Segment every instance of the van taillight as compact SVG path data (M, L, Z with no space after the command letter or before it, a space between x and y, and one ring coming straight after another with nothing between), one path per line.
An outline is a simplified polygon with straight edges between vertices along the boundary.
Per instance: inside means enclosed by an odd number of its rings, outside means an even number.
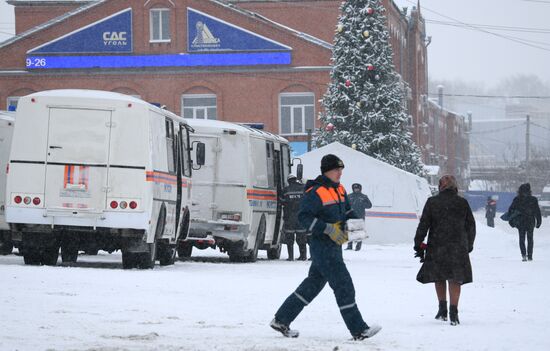
M22 201L22 197L20 196L16 196L14 197L14 201L16 204L20 204Z
M136 209L137 207L137 202L135 201L131 201L129 205L130 209Z
M112 202L111 200L110 206L112 209L116 209L118 206L118 202L113 200Z
M34 199L33 197L33 204L37 206L40 205L41 201L39 197L35 197Z
M31 202L31 198L29 196L25 196L23 200L24 204L29 205Z
M126 201L121 201L120 204L120 208L122 209L126 209L128 205Z

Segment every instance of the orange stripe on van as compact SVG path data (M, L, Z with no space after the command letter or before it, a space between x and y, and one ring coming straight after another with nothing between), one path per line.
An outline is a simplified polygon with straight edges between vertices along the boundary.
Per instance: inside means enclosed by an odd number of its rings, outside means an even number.
M169 173L154 171L146 171L146 181L150 182L166 184L173 185L177 185L177 176L169 174ZM182 178L182 187L184 188L188 187L189 184L188 180Z

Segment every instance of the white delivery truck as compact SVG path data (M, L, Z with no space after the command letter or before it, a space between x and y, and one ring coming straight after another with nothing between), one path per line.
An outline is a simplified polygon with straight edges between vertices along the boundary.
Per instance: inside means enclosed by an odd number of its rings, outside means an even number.
M201 249L217 246L223 252L228 252L231 262L253 262L257 259L258 249L267 250L268 259L278 259L280 255L282 218L281 194L291 167L289 145L287 140L279 136L242 125L221 121L199 120L189 120L189 124L196 131L191 137L192 143L201 142L205 144L206 163L199 170L194 172L193 189L193 199L191 209L191 225L188 237L178 243L178 253L180 257L189 257L194 246Z
M26 264L56 265L60 247L63 261L69 262L76 261L79 250L103 249L110 252L121 249L123 268L152 268L157 258L162 266L174 263L177 238L188 230L192 167L190 155L189 135L190 129L184 119L139 99L117 93L87 90L53 90L33 94L20 98L18 106L7 180L6 220L10 224L12 238L23 255ZM204 149L200 145L196 159L202 163Z
M539 200L539 204L541 212L541 214L545 217L547 217L550 213L550 185L546 185L543 189L543 191Z
M14 118L15 113L12 112L0 111L0 255L6 255L11 253L13 249L13 244L11 240L11 236L9 230L9 226L5 219L5 200L6 178L8 167L8 160L15 119Z

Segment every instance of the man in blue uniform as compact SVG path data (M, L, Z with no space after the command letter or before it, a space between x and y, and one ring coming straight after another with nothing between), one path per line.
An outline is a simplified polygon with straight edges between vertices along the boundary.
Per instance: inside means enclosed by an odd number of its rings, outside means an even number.
M298 337L298 331L290 329L290 325L303 309L307 305L317 296L328 282L334 293L342 316L348 329L356 341L371 337L382 328L376 325L368 326L363 319L355 301L355 291L351 277L343 261L341 245L347 241L347 233L345 229L345 224L348 218L356 218L351 207L344 187L340 184L340 180L344 166L343 162L335 155L329 154L323 157L321 161L321 175L314 180L306 183L305 194L300 206L299 219L302 226L311 232L310 247L312 262L308 276L286 300L276 313L270 325L274 329L280 332L287 337Z

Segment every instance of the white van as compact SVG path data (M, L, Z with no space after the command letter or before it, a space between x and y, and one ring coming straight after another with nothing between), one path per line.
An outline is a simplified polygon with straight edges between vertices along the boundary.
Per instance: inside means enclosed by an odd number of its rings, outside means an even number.
M287 140L279 136L242 125L220 121L198 120L187 120L195 132L191 137L192 142L201 142L205 144L206 164L199 170L194 172L193 189L193 199L191 209L191 225L188 237L178 243L178 253L180 257L190 257L193 246L202 249L208 247L218 246L222 252L228 252L231 262L255 262L259 249L267 250L268 259L279 259L281 246L280 230L282 223L280 198L287 176L290 171L290 150Z
M12 112L0 111L0 255L6 255L11 253L13 249L8 223L6 223L4 214L5 208L5 200L6 178L9 154L15 119L14 120L15 113Z
M542 216L547 217L550 213L550 185L548 185L543 188L543 191L539 200L539 204Z
M12 237L22 253L26 264L56 265L60 246L63 262L75 262L79 250L103 249L110 252L121 249L123 268L152 268L157 257L161 265L173 264L174 260L177 236L188 231L192 163L190 158L189 137L190 129L183 118L133 97L111 92L84 90L51 90L28 95L19 99L7 181L6 221L11 225ZM204 155L197 155L199 161Z

